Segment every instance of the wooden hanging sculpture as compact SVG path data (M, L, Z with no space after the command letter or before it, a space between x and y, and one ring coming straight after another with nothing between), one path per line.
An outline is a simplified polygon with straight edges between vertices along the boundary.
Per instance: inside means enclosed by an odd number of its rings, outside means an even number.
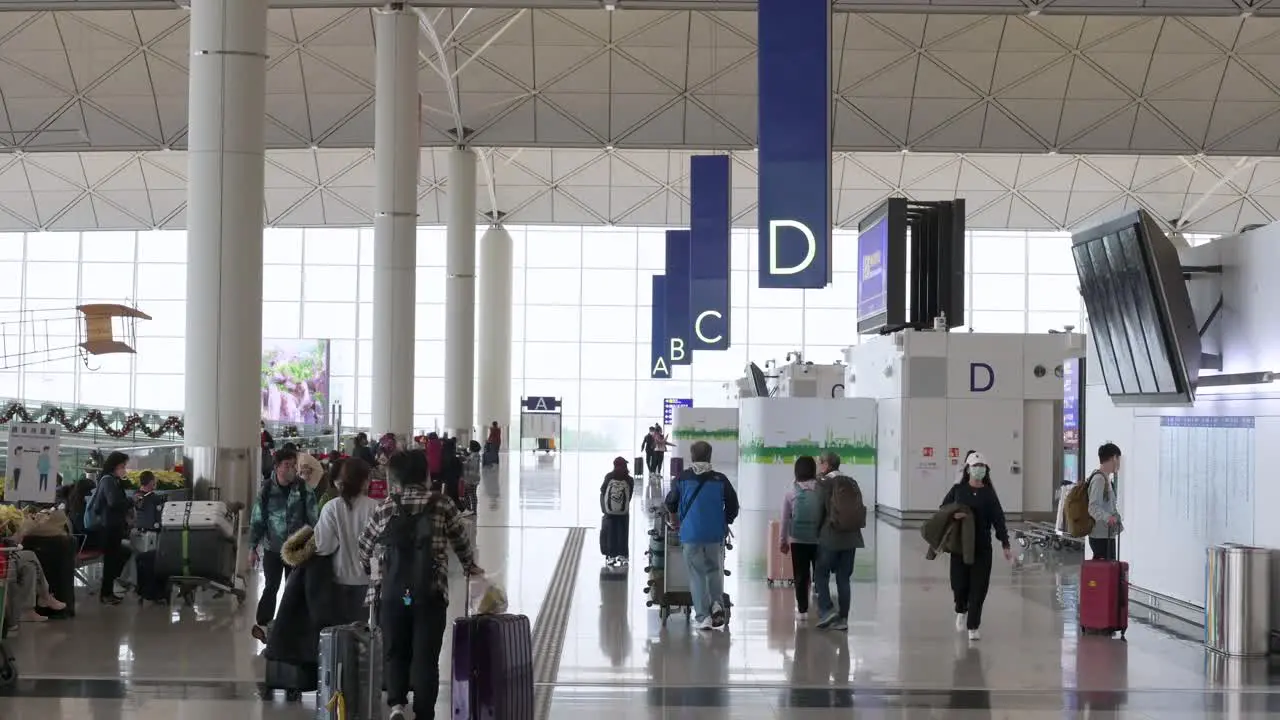
M150 316L134 308L119 304L87 304L76 307L83 317L83 334L79 347L89 354L95 355L136 352L133 346L136 341L136 324L138 320L151 320Z

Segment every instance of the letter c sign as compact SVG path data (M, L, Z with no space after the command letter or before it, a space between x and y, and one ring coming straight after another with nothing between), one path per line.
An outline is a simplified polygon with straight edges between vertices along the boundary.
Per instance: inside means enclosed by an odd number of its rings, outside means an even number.
M993 388L995 380L995 372L991 365L983 362L972 362L970 365L970 391L975 393L987 392ZM982 378L982 373L985 373L985 378Z

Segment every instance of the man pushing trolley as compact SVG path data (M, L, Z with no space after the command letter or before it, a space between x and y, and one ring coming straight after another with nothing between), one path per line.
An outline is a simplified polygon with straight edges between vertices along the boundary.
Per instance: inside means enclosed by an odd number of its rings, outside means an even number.
M739 511L738 497L727 477L712 467L710 443L699 441L692 444L690 451L691 464L676 480L665 502L674 531L678 533L680 546L687 568L695 625L700 630L723 629L727 623L730 603L724 592L724 553L730 525L735 521ZM680 559L667 557L667 568Z

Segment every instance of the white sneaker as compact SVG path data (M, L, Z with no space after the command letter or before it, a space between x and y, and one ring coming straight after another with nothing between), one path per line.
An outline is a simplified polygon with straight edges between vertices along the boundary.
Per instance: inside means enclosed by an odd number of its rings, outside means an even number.
M694 626L695 629L703 631L707 631L715 629L711 617L706 617L699 621L695 621Z
M967 613L957 613L956 616L955 627L957 632L962 632L966 630L967 626Z
M806 622L809 618L809 614L806 612L796 612L796 620L799 622Z
M979 630L974 629L968 631L968 639L971 641L977 641L981 639L981 635Z
M407 716L407 709L405 705L396 705L391 708L389 716L389 720L405 720Z

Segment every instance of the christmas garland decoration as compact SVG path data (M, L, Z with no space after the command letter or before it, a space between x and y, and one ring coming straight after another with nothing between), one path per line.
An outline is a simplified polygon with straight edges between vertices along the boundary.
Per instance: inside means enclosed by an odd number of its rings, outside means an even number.
M151 425L139 414L126 415L121 411L114 411L108 414L96 409L79 409L70 414L61 407L51 407L41 415L29 411L19 402L10 402L0 414L0 426L15 421L25 423L58 423L68 433L77 434L93 428L118 439L137 433L141 433L151 439L157 439L170 434L184 436L184 424L181 417L173 415L163 418L151 416L159 424Z

